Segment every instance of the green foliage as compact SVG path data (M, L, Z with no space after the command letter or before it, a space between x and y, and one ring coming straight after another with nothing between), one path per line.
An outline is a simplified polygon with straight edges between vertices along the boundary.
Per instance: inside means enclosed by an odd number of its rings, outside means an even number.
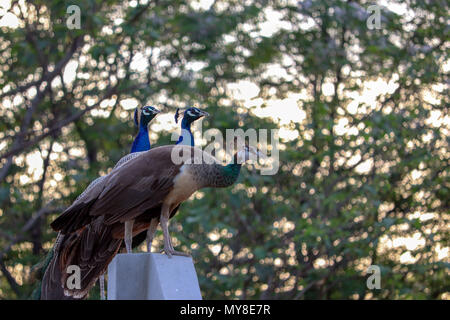
M193 199L183 204L170 226L178 249L192 252L204 298L236 299L448 299L450 289L448 255L449 242L448 89L448 31L445 1L404 1L393 9L382 8L382 29L369 30L366 25L368 1L304 1L300 3L281 1L254 1L245 5L240 1L217 1L208 9L199 9L194 1L53 1L13 2L9 11L19 16L19 28L0 27L0 299L28 298L42 276L31 269L50 251L56 236L48 224L97 177L107 173L121 157L128 153L135 130L130 109L124 109L126 99L134 99L138 106L151 104L172 113L179 106L195 105L206 109L212 115L203 121L203 128L284 129L295 135L281 138L280 169L274 176L261 176L253 165L243 169L234 188L203 190ZM252 101L239 100L232 95L226 85L244 80L251 81L261 89ZM79 5L82 13L81 30L69 30L65 24L69 4ZM368 290L366 284L368 265L381 266L381 290ZM173 143L170 128L157 131L151 124L153 146ZM275 99L293 98L304 115L301 119L285 99L278 106L283 112L269 106ZM269 32L263 28L274 19L270 12L278 12L280 23ZM273 117L257 116L263 110L273 110ZM39 213L43 213L30 228L26 224ZM285 113L294 115L287 122L279 121ZM89 298L98 299L99 293L96 287ZM192 68L193 62L202 62L202 68ZM383 81L392 84L382 91ZM396 10L404 6L409 13Z

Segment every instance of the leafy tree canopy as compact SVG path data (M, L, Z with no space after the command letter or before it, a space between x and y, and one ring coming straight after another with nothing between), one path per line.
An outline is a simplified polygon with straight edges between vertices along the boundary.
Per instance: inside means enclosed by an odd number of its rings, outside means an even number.
M262 176L250 167L232 189L204 190L184 205L171 223L176 246L193 254L204 298L351 299L449 299L449 207L448 12L448 1L387 1L388 7L380 6L380 29L367 27L371 1L246 1L136 0L22 1L1 1L0 25L0 299L27 298L40 277L30 268L42 259L52 246L56 236L48 224L84 190L91 180L108 172L120 157L127 153L136 130L131 119L135 107L150 104L165 110L150 126L152 145L172 144L171 133L178 130L172 119L176 107L195 106L205 109L212 115L203 121L203 128L280 129L280 169L275 176ZM366 285L368 266L377 264L381 269L381 290L369 290ZM67 7L74 4L81 9L81 29L67 28ZM89 298L99 298L95 289Z

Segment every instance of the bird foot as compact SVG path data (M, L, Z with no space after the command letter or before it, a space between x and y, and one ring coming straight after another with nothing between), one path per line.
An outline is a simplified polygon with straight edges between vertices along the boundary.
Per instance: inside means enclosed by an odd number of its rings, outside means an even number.
M187 253L179 251L177 251L173 249L163 249L159 252L162 253L164 252L169 258L172 258L173 255L178 256L192 257L191 256L191 255Z

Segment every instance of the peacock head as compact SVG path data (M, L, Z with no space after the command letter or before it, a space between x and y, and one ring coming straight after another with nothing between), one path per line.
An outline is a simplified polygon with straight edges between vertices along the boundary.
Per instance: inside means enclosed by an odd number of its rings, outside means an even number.
M205 116L209 116L209 113L206 112L194 107L189 107L191 108L186 109L183 114L183 120L186 121L186 124L190 124L195 121ZM178 108L175 114L175 122L178 123L178 121L181 115L179 111L180 109Z
M139 126L139 124L148 125L148 124L160 111L154 107L152 106L145 106L141 108L136 108L134 115L134 119L136 126Z

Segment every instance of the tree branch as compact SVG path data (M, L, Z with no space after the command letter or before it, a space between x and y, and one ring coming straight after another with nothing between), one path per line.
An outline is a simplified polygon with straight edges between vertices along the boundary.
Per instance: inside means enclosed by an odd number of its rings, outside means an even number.
M0 259L0 269L5 276L11 288L16 294L19 298L20 295L19 286L15 279L14 278L7 269L6 265L4 264L3 260Z

